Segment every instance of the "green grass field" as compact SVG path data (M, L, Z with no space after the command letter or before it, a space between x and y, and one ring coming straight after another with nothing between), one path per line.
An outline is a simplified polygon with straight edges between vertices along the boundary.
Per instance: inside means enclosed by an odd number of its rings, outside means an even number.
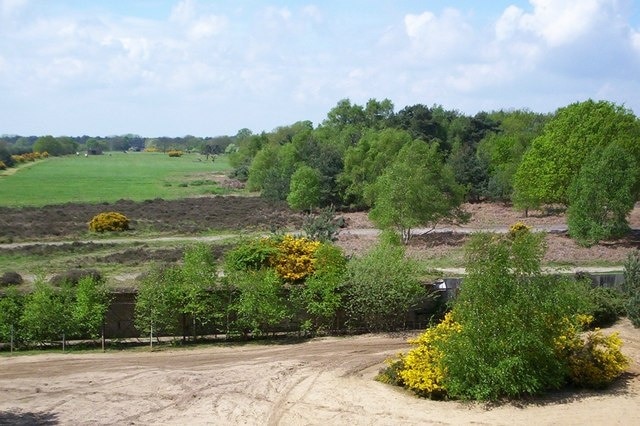
M129 153L115 152L96 156L77 156L55 157L22 167L11 174L0 175L0 206L8 207L37 206L70 202L85 202L89 203L112 202L122 199L138 201L157 198L174 199L203 194L223 194L226 190L217 186L212 180L212 174L224 174L231 169L225 156L218 156L213 162L198 154L186 154L176 159L162 153Z

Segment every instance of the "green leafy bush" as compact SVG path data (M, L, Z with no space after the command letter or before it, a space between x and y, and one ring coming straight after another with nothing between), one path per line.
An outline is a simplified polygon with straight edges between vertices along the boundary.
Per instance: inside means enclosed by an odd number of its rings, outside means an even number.
M289 297L293 305L305 313L303 329L313 334L330 328L342 303L342 290L347 261L339 247L324 243L315 250L315 269L312 275L306 278L303 284L294 285L291 289Z
M230 271L235 271L258 270L269 266L270 259L278 253L278 249L269 238L259 238L261 239L246 240L233 249L229 251L225 254L225 270Z
M227 277L230 286L232 286L237 290L232 293L231 311L236 320L231 324L231 330L245 335L251 333L258 335L268 332L271 327L278 324L285 319L291 316L283 289L282 281L274 269L270 269L261 270L237 271Z
M621 317L626 314L625 301L624 295L619 291L613 288L595 287L589 290L589 298L592 304L591 313L593 320L591 324L594 327L605 327L611 325Z
M103 232L107 231L114 232L121 232L129 229L129 219L123 214L116 212L102 212L92 218L89 224L89 230L93 232Z
M44 343L50 341L61 340L63 333L69 336L75 331L70 308L73 304L73 291L70 286L66 285L59 289L55 289L38 279L35 284L35 290L30 294L26 298L23 311L20 322L20 326L24 333L26 340L38 343Z
M20 319L23 313L25 298L15 287L9 287L4 292L4 294L0 294L0 341L9 343L13 333L14 344L23 341L23 333L20 324Z
M624 276L624 284L623 288L626 299L626 309L628 317L635 327L640 327L640 251L635 250L629 254L627 260L625 263Z
M345 286L346 298L345 305L348 321L354 326L358 327L362 326L371 331L392 330L404 326L406 312L419 301L424 300L427 295L426 289L420 282L421 269L418 263L405 257L405 247L390 243L382 242L362 257L351 259L348 265Z

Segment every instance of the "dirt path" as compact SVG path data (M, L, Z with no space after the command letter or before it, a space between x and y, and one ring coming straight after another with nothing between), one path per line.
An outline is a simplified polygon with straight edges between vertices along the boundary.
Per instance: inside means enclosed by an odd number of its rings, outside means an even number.
M342 338L325 338L294 344L229 346L147 353L118 353L75 355L42 355L0 358L0 424L105 424L132 425L155 424L169 425L198 424L291 425L309 424L328 425L521 424L640 424L640 333L625 320L615 326L625 341L624 351L633 361L630 372L611 389L600 392L584 391L562 392L520 403L495 406L422 400L400 389L381 384L373 380L384 359L408 348L405 335L370 335Z

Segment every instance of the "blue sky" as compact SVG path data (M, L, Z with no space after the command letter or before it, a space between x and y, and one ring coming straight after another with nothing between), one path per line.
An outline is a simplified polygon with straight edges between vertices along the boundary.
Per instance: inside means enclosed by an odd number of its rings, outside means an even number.
M640 3L630 0L575 0L483 1L335 0L311 2L298 1L132 0L0 0L0 134L94 136L134 133L144 136L210 136L233 134L245 127L258 132L306 119L318 125L334 105L343 97L361 105L371 98L392 100L397 111L412 104L440 105L469 114L499 109L523 108L546 113L573 102L589 99L603 99L622 104L640 115Z

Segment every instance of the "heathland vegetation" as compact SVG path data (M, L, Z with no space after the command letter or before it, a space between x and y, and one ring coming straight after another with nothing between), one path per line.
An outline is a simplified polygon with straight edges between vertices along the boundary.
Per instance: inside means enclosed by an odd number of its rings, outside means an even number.
M416 228L434 228L441 223L464 223L469 217L462 207L464 202L490 201L513 204L527 214L531 210L567 210L569 235L585 247L629 233L627 218L640 192L639 120L631 111L605 101L586 101L566 106L549 115L520 110L484 112L469 116L437 106L411 105L396 112L390 100L370 100L364 107L343 99L316 128L306 120L256 135L243 128L236 136L213 138L143 138L131 135L108 138L5 137L0 144L0 168L7 170L0 178L0 205L11 208L80 202L97 204L102 215L82 219L85 231L98 241L106 235L118 239L130 232L130 222L143 223L144 217L129 218L112 208L117 200L173 199L236 192L287 205L305 219L302 234L287 234L278 229L235 229L222 248L202 244L186 247L174 262L145 265L136 288L135 327L143 334L175 335L190 329L195 341L200 330L246 337L266 334L282 328L312 335L335 330L339 322L351 330L396 330L404 327L407 313L432 296L427 268L405 254ZM520 223L507 234L482 234L471 237L466 247L467 275L459 295L434 320L434 325L415 341L415 349L392 362L381 378L433 398L493 399L534 394L569 384L596 387L607 385L622 373L626 365L617 337L581 333L588 323L606 324L625 314L638 324L638 253L629 254L624 288L610 290L591 289L581 277L552 277L541 273L544 238ZM17 291L21 276L8 270L2 277L9 287L0 299L0 339L29 346L59 340L61 334L73 338L96 337L110 301L101 274L83 274L50 284L46 270L39 270L30 292ZM364 210L382 233L376 245L350 258L332 241L339 226L334 211ZM218 178L231 179L240 185L220 186ZM90 268L91 256L85 256L79 270ZM222 229L212 218L210 232Z

